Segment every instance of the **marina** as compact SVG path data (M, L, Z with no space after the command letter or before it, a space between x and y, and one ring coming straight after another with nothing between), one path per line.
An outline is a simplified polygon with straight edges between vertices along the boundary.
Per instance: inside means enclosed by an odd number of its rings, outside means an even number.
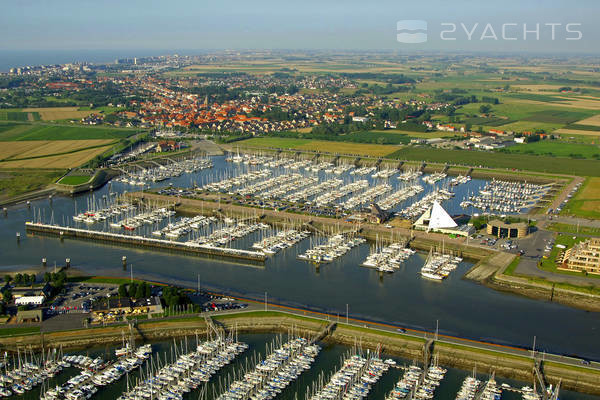
M318 264L329 263L339 258L355 247L367 241L360 237L355 236L351 234L337 234L328 238L327 243L315 246L309 249L304 253L297 256L298 259Z
M527 400L542 399L542 392L530 383L495 377L494 371L488 376L439 365L436 354L428 367L422 367L416 361L382 355L380 346L372 350L364 350L359 347L317 342L291 334L237 334L235 328L226 335L214 332L202 337L198 335L147 343L139 346L128 344L122 347L94 348L71 352L63 357L60 352L48 351L63 368L61 381L52 378L24 393L22 398L12 395L4 397L49 400L70 400L87 398L131 400L138 399L189 399L193 398L246 400L279 398L289 400L296 397L310 399L360 399L373 397L391 400L413 398L418 400L469 398L492 400L523 398ZM590 398L548 386L548 399L565 399ZM27 359L39 359L40 354L30 354Z
M66 236L60 241L60 228L51 234L54 238L39 233L24 235L25 221L37 221L40 214L45 221L72 220L72 216L91 207L92 199L111 199L131 188L119 182L111 182L92 194L86 193L70 198L55 197L31 202L31 208L24 205L10 208L3 222L2 239L3 266L11 270L18 266L39 265L42 258L47 258L48 265L64 263L65 258L70 258L73 266L87 275L120 276L129 277L130 271L122 269L122 257L127 256L128 264L134 264L135 276L187 286L196 287L198 273L202 275L202 285L216 290L261 299L268 290L268 297L285 304L306 304L317 309L343 312L349 303L350 314L384 322L395 321L414 327L429 327L438 315L444 315L442 325L445 331L472 338L486 337L497 338L516 344L528 344L533 336L543 329L545 343L549 350L592 356L599 352L592 344L594 319L590 320L590 314L554 303L542 302L494 291L460 277L474 264L464 259L445 280L443 287L428 279L423 279L420 273L428 254L418 252L405 261L404 266L392 274L380 274L372 269L359 267L369 254L369 246L355 246L350 254L336 259L320 270L310 267L297 257L316 245L316 238L302 240L287 250L268 257L263 251L256 251L264 268L240 268L238 264L250 261L244 258L219 256L228 249L200 249L210 257L197 257L193 248L175 243L207 235L202 226L196 234L194 230L184 237L159 244L165 251L158 247L109 240L71 240ZM223 156L213 157L214 168L172 178L173 187L193 187L194 182L208 182L215 177L247 173L248 168L258 168L246 164L226 163ZM450 213L465 212L458 205L459 199L485 185L486 181L474 178L469 182L454 187L455 196L444 202L444 208ZM472 296L476 296L481 307L501 307L506 313L495 317L479 312L465 313L459 318L453 315L453 310L473 307ZM268 233L259 231L230 243L233 248L247 251ZM111 231L126 236L136 236L142 233L156 239L151 233L161 227L145 225L133 231ZM553 330L557 313L565 320L564 330L560 335ZM521 313L525 306L538 316L535 326ZM82 224L80 229L111 229L107 221L86 227ZM419 201L430 188L407 200L408 204ZM321 170L315 178L324 181L331 179ZM334 177L343 181L349 176L349 171ZM407 185L402 180L391 177L395 185ZM406 304L402 307L382 307L381 304ZM567 343L562 338L565 334L577 339ZM509 327L516 323L523 328L518 332ZM15 242L15 232L21 232L21 241ZM164 269L165 265L177 264L177 268ZM360 302L351 293L362 293ZM165 182L153 184L155 188L164 187ZM403 207L401 203L391 210L395 212ZM289 227L294 223L281 221ZM370 174L361 179L371 180Z
M415 254L414 250L407 248L405 244L396 242L378 249L376 244L376 250L370 254L360 266L377 269L380 272L394 272L399 269L402 264L410 257Z
M253 244L252 248L260 250L269 255L273 255L284 249L291 247L310 236L310 232L306 231L299 231L292 229L288 230L284 230L279 232L275 235L267 237Z
M225 366L229 364L241 353L248 349L248 344L218 337L216 339L198 343L194 351L188 352L179 347L175 346L175 361L171 363L162 363L160 359L151 364L146 364L145 369L141 374L142 378L138 384L118 397L118 400L133 400L141 398L153 400L158 399L182 399L183 395L200 386L207 383L215 373Z
M255 365L253 370L241 373L244 378L233 381L226 390L216 399L221 400L245 400L250 399L269 400L274 398L293 381L297 379L304 371L309 370L316 357L321 349L318 345L312 344L305 338L299 337L286 342L269 352L265 358Z
M500 181L494 180L488 183L479 191L478 195L471 195L461 202L461 207L465 208L472 207L488 212L499 212L505 214L516 213L520 213L535 206L538 203L548 194L553 185L540 185L517 182Z
M448 254L439 253L435 253L431 250L420 272L421 276L428 279L436 281L441 281L448 277L452 271L456 270L460 262L462 262L462 258Z
M321 387L317 386L314 394L309 397L310 400L335 400L339 399L356 400L365 398L370 393L371 387L377 383L384 373L388 371L390 364L394 361L390 360L383 361L376 356L368 354L365 356L358 354L346 355L342 360L342 366L334 373L326 384Z
M145 186L151 183L161 182L172 178L180 176L184 173L193 173L205 169L213 168L213 164L210 159L202 158L190 158L179 161L168 160L169 165L160 165L153 167L145 168L136 164L136 168L131 169L115 179L118 182L135 186Z

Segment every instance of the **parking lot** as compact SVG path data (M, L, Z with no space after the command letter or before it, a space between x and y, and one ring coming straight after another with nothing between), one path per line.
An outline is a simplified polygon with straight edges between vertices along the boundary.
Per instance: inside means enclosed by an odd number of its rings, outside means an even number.
M60 314L76 312L85 313L89 312L93 302L101 298L113 296L117 295L118 290L118 286L113 284L90 284L68 283L63 290L56 298L49 308L50 314Z

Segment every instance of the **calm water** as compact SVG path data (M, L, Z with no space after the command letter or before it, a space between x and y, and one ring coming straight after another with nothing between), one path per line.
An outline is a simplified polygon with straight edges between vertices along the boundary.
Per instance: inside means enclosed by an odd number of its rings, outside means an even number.
M326 380L340 367L342 356L352 350L344 345L321 344L323 348L317 357L310 370L305 372L295 381L290 384L277 398L282 400L305 399L306 393L310 391L319 381ZM212 400L218 395L232 378L234 371L239 374L240 369L254 366L253 360L259 360L265 356L267 345L273 343L278 337L272 334L248 334L239 336L239 340L248 344L250 349L238 356L236 360L213 376L206 389L206 400ZM464 378L472 372L449 368L445 378L437 390L435 396L436 400L454 400ZM371 390L368 399L383 399L401 377L403 372L398 369L390 369ZM127 389L127 382L125 377L120 380L99 390L94 398L100 400L112 400L116 398ZM115 346L104 346L68 353L86 354L93 357L101 356L106 360L112 360ZM158 354L162 360L171 360L173 341L153 342L153 358ZM64 383L71 377L78 374L79 370L75 368L68 368L51 381L51 385ZM592 400L598 397L565 391L561 391L561 398L565 400L577 399L584 400ZM498 384L507 383L514 387L531 386L531 383L497 378ZM39 387L29 393L13 398L27 400L39 399ZM520 400L520 395L505 391L502 396L503 400ZM189 393L183 398L190 400L199 398L201 387L197 390ZM489 378L490 371L478 371L478 378L483 381ZM131 386L140 376L138 369L129 376ZM394 358L401 366L410 364L411 360ZM192 337L187 339L190 350L195 345L196 339ZM177 339L177 344L182 347L183 341ZM285 335L278 338L285 340ZM383 353L382 358L389 358Z
M80 62L103 63L113 63L115 59L126 58L158 56L170 54L199 54L203 52L199 51L191 52L188 50L137 50L133 49L125 50L117 50L0 50L0 72L8 72L10 68L17 67L60 64Z
M247 295L262 299L266 291L270 300L300 305L307 305L343 315L348 304L351 315L418 328L434 330L438 319L440 331L449 334L529 346L537 335L537 348L558 353L573 354L600 359L600 348L597 343L600 327L600 314L573 309L557 304L534 300L495 291L460 278L471 265L465 262L446 280L440 283L421 279L418 273L425 255L415 255L395 274L385 275L359 266L369 252L369 244L362 245L334 262L317 268L313 265L296 259L296 255L311 246L309 239L267 260L264 266L248 266L230 262L124 247L115 247L96 243L25 235L24 222L33 218L34 209L48 221L53 216L55 223L70 220L75 210L81 212L89 201L90 194L74 198L55 198L51 203L48 199L32 202L31 210L23 205L9 209L8 217L0 216L0 269L15 270L39 264L43 257L48 258L48 265L62 265L67 257L71 258L72 265L90 274L129 276L130 271L122 271L121 257L126 255L135 276L195 287L199 276L203 287ZM210 179L222 170L222 157L216 160L217 169L204 171L193 176L185 175L172 180L173 186L185 186ZM459 194L444 205L451 211L463 197ZM96 200L109 193L108 185L93 194ZM245 246L260 236L256 233L235 246ZM112 191L133 190L115 182L111 187ZM461 191L473 190L472 186L458 186ZM15 240L15 232L21 232L21 242ZM470 185L481 185L484 181L472 181Z

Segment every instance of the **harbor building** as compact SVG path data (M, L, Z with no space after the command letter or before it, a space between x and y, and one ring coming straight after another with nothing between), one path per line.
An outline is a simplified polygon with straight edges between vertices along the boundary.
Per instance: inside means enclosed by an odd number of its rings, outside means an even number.
M563 256L562 263L559 267L561 269L573 270L585 272L593 274L600 274L600 238L594 238L581 242L566 250Z
M495 236L499 238L521 238L526 236L528 232L528 224L524 222L511 223L507 223L500 220L491 220L487 224L486 230L488 235Z
M466 225L458 225L456 222L438 202L434 201L431 207L421 215L413 225L414 229L421 230L425 230L428 232L434 232L467 237L475 231L473 227Z

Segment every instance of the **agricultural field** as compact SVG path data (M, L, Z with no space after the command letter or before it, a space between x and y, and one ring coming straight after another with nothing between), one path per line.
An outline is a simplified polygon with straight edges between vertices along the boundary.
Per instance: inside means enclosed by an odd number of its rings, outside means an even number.
M368 132L373 134L396 135L401 135L406 136L406 140L407 142L414 138L420 138L424 139L435 138L446 138L455 136L455 134L450 132L437 131L425 132L404 131L400 129L391 129L387 130L373 130Z
M44 156L28 159L23 159L11 161L4 161L0 162L0 169L11 168L34 168L38 169L42 168L63 169L79 167L88 161L110 149L111 145L89 148L78 150L65 154L61 154Z
M561 213L564 214L596 219L600 218L600 178L592 177L586 179L585 183L575 195L567 204L563 209Z
M575 135L575 137L580 136L591 138L593 140L598 140L600 137L600 131L596 131L583 129L571 128L561 128L554 131L553 134L558 134L562 137L570 137Z
M47 108L28 108L21 110L24 112L33 112L37 113L42 121L52 121L70 119L80 119L87 116L94 111L82 111L77 107L49 107Z
M13 110L0 110L0 121L23 121L21 122L30 121L39 121L41 117L37 112L24 112L26 111L11 109Z
M22 160L26 159L41 158L54 155L68 154L88 149L105 147L114 143L114 140L108 139L102 140L71 140L49 141L21 141L13 142L9 145L2 146L0 149L0 161Z
M567 143L555 140L544 140L542 141L517 145L503 149L503 152L525 154L544 155L560 157L584 158L589 159L600 159L600 149L599 145Z
M560 158L545 156L538 156L523 154L513 154L463 150L452 150L427 147L404 147L389 156L402 160L422 161L481 167L540 172L586 176L600 176L600 161L579 159Z
M0 141L16 141L39 140L78 140L111 139L120 139L128 137L136 133L132 130L129 130L105 127L69 126L34 124L21 124L13 122L0 122Z
M273 147L271 148L293 149L326 152L336 154L345 154L381 157L387 156L397 150L399 146L388 145L368 144L345 142L324 141L320 140L300 139L276 138L253 138L239 142L239 146Z
M598 114L591 117L578 121L577 120L577 124L582 125L586 125L600 128L600 114Z

